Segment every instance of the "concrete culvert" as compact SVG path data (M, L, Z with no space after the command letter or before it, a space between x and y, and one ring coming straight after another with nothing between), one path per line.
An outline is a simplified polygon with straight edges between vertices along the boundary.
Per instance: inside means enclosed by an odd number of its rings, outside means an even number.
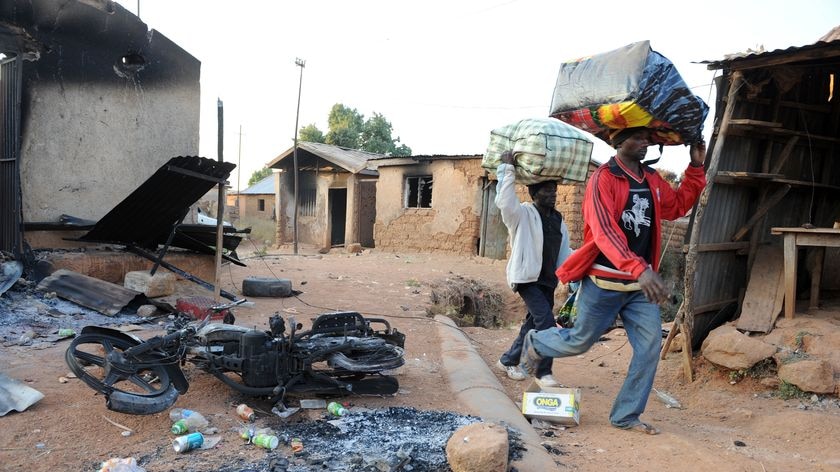
M489 328L495 328L501 326L501 315L505 300L500 292L481 281L460 276L455 276L431 283L431 292L430 296L432 305L427 311L429 316L442 315L449 317L460 326L471 326Z

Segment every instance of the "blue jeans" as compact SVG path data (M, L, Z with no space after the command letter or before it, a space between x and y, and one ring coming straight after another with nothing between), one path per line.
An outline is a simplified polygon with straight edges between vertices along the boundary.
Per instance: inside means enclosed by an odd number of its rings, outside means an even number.
M551 358L577 355L585 352L597 341L620 313L633 353L624 383L614 402L610 415L611 424L620 428L628 428L640 423L639 417L644 410L652 387L658 363L661 340L661 322L659 306L649 302L641 291L623 292L602 289L585 276L578 293L577 317L573 329L554 328L533 333L531 340L534 348L540 356Z
M554 304L554 288L534 283L527 283L517 285L517 292L524 301L528 311L519 333L508 351L501 356L500 360L503 365L512 366L518 366L522 349L524 336L532 329L543 330L556 326L553 310ZM537 378L551 374L553 359L545 358L540 363L537 370Z

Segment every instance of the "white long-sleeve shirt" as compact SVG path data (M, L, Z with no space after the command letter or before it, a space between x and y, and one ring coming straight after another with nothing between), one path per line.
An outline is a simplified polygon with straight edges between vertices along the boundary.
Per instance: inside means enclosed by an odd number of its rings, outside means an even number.
M501 213L502 220L508 230L510 238L511 251L506 270L507 282L513 290L517 284L537 281L542 267L543 231L540 214L534 204L530 202L520 203L515 191L515 183L514 166L509 164L500 164L496 172L498 181L495 202ZM564 220L561 225L562 240L555 269L560 266L572 252L569 243L569 233Z

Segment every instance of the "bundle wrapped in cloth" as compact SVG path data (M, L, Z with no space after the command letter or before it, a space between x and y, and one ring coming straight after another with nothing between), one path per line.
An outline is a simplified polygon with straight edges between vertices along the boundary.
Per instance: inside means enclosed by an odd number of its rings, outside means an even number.
M507 151L512 152L515 162L515 170L516 182L527 185L550 180L561 183L584 182L586 178L593 147L593 142L585 133L554 118L530 118L492 130L488 147L482 161L482 167L494 172L501 161L502 154Z
M702 130L709 108L701 99L693 94L670 61L650 48L649 41L640 41L615 50L565 63L561 65L553 95L550 115L596 136L609 143L609 133L614 130L635 127L647 127L652 129L651 137L655 143L664 145L689 144L702 140Z

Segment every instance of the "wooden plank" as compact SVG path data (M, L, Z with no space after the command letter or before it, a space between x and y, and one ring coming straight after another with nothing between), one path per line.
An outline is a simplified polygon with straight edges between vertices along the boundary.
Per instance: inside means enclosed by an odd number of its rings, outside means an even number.
M763 246L758 249L756 258L752 269L737 325L738 330L768 333L772 329L773 323L781 310L784 292L782 286L784 275L784 261L781 247L775 246Z
M749 248L749 243L745 242L724 242L720 243L709 243L697 245L697 252L713 252L736 251L741 251ZM684 245L684 253L689 245Z
M771 196L761 203L760 207L755 212L749 220L740 228L736 231L731 240L734 242L740 241L766 213L776 205L788 193L791 188L791 185L785 185L780 188Z
M722 152L725 145L730 128L729 123L733 116L737 95L743 84L743 73L736 71L730 75L726 106L717 133L713 135L713 147L710 155L705 159L707 175L715 175L718 171ZM709 197L714 184L714 179L708 179L695 207L690 239L689 250L686 255L686 280L693 280L696 272L698 255L697 248L700 238L700 228L703 223ZM689 340L685 341L690 345L694 324L694 314L696 313L694 303L694 283L688 283L685 288L684 311L684 320L681 327L684 336ZM691 372L690 362L687 368ZM690 374L687 378L694 377Z
M791 319L794 317L795 307L795 297L797 262L796 235L792 232L784 234L784 264L785 268L784 273L785 301L785 319Z
M792 227L773 227L771 230L771 234L780 235L788 233L811 234L823 234L840 235L840 229L832 228L819 228L821 227L814 228Z
M741 178L755 180L769 180L781 178L785 177L783 174L773 173L741 172L737 171L719 171L716 176L726 176L735 179Z
M771 170L771 173L779 173L785 164L792 153L792 151L800 138L799 136L791 136L780 154Z
M730 125L737 126L751 126L758 127L779 128L783 128L783 123L779 122L774 122L757 120L749 119L730 119Z

